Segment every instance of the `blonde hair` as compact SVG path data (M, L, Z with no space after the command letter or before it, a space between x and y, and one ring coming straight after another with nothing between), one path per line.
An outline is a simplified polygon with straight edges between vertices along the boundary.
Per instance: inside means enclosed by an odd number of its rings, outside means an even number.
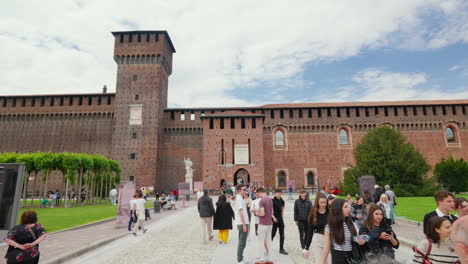
M382 194L380 197L379 203L380 201L382 203L383 202L382 199L384 197L388 198L387 199L387 203L389 201L389 197L385 194Z

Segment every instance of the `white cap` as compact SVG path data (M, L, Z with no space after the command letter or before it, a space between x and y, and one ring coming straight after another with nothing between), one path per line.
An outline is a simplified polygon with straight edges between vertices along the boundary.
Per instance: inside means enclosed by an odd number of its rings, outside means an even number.
M374 189L379 188L379 185L375 185L374 188Z

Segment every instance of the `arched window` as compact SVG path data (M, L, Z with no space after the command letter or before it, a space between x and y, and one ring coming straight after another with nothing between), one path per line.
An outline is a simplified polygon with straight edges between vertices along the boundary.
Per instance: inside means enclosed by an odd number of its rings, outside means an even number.
M286 186L286 176L284 172L282 170L278 175L278 186Z
M339 133L339 144L349 144L348 133L346 130L347 129L341 129Z
M449 143L453 143L457 142L455 140L455 135L453 129L451 127L447 127L446 130L446 134L447 142Z
M284 135L283 131L279 130L277 132L276 130L275 137L275 145L284 146L285 144Z
M307 175L307 185L310 186L314 185L314 176L312 172L308 172Z

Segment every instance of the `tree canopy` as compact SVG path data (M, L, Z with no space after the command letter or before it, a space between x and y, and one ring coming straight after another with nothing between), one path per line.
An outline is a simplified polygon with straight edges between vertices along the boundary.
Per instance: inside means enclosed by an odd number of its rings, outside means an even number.
M455 159L451 156L447 158L443 158L440 162L436 164L434 171L434 175L437 181L441 184L447 189L452 192L463 192L468 190L468 162L463 159L464 158Z

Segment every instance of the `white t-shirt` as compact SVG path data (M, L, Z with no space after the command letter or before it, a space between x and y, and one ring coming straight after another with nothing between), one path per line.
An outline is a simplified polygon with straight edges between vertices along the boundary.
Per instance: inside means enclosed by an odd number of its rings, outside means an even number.
M388 219L392 218L391 217L390 205L387 203L382 203L385 209L386 218Z
M261 198L259 198L255 199L252 203L252 208L256 211L260 209L259 203L260 203ZM255 224L259 224L259 217L257 216L255 216Z
M234 223L237 225L242 225L242 222L239 213L239 209L243 209L242 211L244 220L247 225L248 223L248 216L246 204L244 200L240 195L236 195L236 200L234 209L235 217Z
M117 190L116 189L112 189L110 192L110 196L116 196L117 194Z
M131 200L130 203L132 211L133 209L135 204L136 206L136 210L139 210L144 211L145 209L145 203L146 201L142 198L138 198L140 199Z

